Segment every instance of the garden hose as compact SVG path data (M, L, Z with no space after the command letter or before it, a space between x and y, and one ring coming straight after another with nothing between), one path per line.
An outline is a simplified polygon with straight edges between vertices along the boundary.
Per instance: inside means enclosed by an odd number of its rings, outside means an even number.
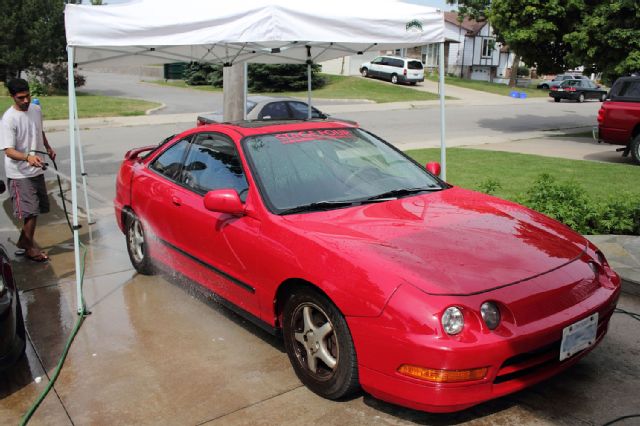
M56 367L47 385L20 421L20 426L23 426L27 424L37 409L53 387L60 373L65 361L72 343L76 336L85 318L88 314L83 293L83 285L87 251L85 246L80 242L82 250L82 255L80 277L81 311L78 314L78 318L74 327L65 345ZM71 224L64 197L60 175L56 173L61 199L66 220L70 230L73 235L73 227ZM55 160L45 152L39 151L34 151L36 152L47 155L53 163L55 170L58 170ZM46 169L46 166L42 169Z

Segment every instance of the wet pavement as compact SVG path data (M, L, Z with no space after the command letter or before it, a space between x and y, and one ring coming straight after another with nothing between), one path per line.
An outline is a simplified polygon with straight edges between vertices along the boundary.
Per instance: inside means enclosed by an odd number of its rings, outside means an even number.
M87 248L84 293L90 313L75 340L58 381L32 419L33 425L106 424L165 424L169 425L230 424L413 424L542 424L585 425L598 424L639 411L636 397L640 374L640 329L637 321L626 315L614 314L608 336L592 353L567 372L527 390L455 414L434 415L397 407L361 393L350 399L336 402L320 398L301 385L290 366L281 341L235 315L184 278L169 275L141 276L132 269L126 252L125 241L108 206L93 200L97 222L81 228L81 239ZM53 181L48 181L54 210L41 218L36 237L52 258L49 264L38 264L19 257L13 260L29 336L26 356L11 370L0 377L0 424L17 424L39 393L44 389L76 321L75 280L72 240ZM12 255L18 228L6 214L0 221L0 240ZM629 311L640 312L640 297L623 293L619 306ZM613 253L611 240L603 240L602 248L608 254ZM9 200L2 200L6 212Z

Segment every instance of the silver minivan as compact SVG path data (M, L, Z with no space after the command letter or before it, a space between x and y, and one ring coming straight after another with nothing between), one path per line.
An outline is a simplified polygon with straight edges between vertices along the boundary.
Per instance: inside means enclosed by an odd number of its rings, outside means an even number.
M397 57L395 56L378 56L370 62L364 63L360 68L360 72L363 77L375 77L391 81L393 84L404 83L414 84L424 81L424 70L422 62L417 59Z

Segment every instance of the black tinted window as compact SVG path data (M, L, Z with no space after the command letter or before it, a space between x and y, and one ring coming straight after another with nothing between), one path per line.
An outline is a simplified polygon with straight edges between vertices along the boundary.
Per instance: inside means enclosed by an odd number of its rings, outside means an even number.
M222 136L214 134L199 134L195 140L189 152L182 174L182 180L185 185L197 192L202 194L215 189L235 189L240 195L248 186L234 144Z
M289 102L288 104L291 109L292 118L297 119L308 119L308 105L303 102ZM323 118L324 116L320 111L313 107L312 108L312 118Z
M150 168L164 175L171 180L178 180L181 168L189 142L188 140L181 140L169 148L156 159L150 166Z
M640 98L640 80L633 80L629 81L625 81L621 86L618 96L631 97L636 98Z
M420 70L423 69L423 64L419 61L408 61L408 69L416 70Z
M403 68L404 66L404 61L400 59L390 59L389 61L391 66L396 67Z
M291 118L286 105L285 102L273 102L266 105L262 109L259 114L258 119L262 119L266 120L268 119L272 120L287 119Z

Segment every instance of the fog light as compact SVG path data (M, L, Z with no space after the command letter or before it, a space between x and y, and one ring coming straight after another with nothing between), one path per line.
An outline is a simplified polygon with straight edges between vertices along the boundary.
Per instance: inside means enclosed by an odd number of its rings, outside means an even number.
M445 310L441 321L444 329L447 334L451 335L455 335L461 332L464 326L464 319L462 311L456 307L450 307Z
M493 330L499 325L500 321L500 312L496 304L492 302L486 302L481 305L480 313L483 319L489 329Z
M431 369L413 365L403 364L396 370L401 374L410 377L431 382L440 383L451 383L468 381L481 380L485 378L488 370L487 367L463 370L449 370Z

